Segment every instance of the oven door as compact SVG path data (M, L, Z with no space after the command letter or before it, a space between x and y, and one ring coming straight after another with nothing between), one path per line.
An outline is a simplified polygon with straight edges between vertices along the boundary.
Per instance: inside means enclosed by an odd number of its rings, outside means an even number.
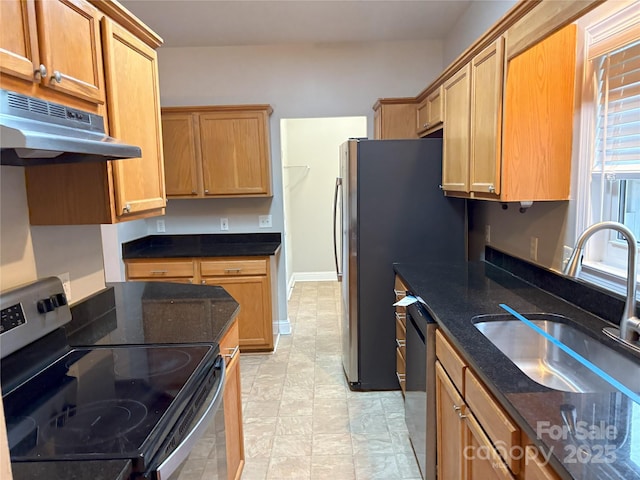
M187 428L191 429L178 446L174 448L171 436L159 451L158 458L162 459L153 470L144 477L160 480L176 480L181 478L181 472L193 479L194 472L207 473L206 478L227 480L226 441L223 396L225 377L225 367L224 360L220 355L214 365L219 374L219 379L208 394L197 414L190 418L181 419L175 427L179 429ZM168 456L164 452L170 452Z

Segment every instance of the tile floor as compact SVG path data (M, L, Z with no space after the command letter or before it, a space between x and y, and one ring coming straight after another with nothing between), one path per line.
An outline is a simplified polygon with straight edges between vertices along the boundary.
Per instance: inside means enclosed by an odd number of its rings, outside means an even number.
M303 282L296 285L289 301L289 315L292 325L292 335L281 336L275 354L241 356L241 369L246 463L242 480L318 479L323 480L368 480L421 479L408 437L404 416L403 400L400 392L351 392L346 384L341 362L341 341L339 317L340 290L338 282Z

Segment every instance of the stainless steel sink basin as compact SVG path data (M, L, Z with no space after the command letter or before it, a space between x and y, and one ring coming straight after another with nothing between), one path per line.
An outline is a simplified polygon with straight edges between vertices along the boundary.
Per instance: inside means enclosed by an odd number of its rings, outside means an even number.
M480 315L472 319L476 328L485 336L523 372L530 378L540 384L556 390L572 392L595 392L614 391L615 387L608 383L550 341L519 320L508 314L502 315ZM564 316L549 314L524 314L525 318L595 365L633 391L640 392L640 363L623 355L588 335L563 322L567 320Z

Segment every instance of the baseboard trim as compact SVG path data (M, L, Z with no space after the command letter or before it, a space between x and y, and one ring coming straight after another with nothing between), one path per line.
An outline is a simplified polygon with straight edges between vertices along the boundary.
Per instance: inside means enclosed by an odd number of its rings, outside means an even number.
M284 334L286 335L291 334L292 330L291 323L288 317L286 319L282 320L278 320L276 323L277 329L277 333L280 334Z
M332 271L327 271L323 272L299 272L292 275L292 289L294 284L299 281L301 282L312 281L337 281L337 277L336 272Z

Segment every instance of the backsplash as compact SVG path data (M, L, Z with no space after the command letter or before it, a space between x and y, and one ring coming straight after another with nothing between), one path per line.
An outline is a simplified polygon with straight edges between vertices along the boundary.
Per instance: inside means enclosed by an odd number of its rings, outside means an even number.
M529 283L553 294L581 308L615 324L619 324L623 313L625 301L621 296L596 286L587 284L581 281L565 277L557 273L526 261L511 256L486 245L485 250L485 261L511 273ZM636 315L640 316L640 304L636 309Z

